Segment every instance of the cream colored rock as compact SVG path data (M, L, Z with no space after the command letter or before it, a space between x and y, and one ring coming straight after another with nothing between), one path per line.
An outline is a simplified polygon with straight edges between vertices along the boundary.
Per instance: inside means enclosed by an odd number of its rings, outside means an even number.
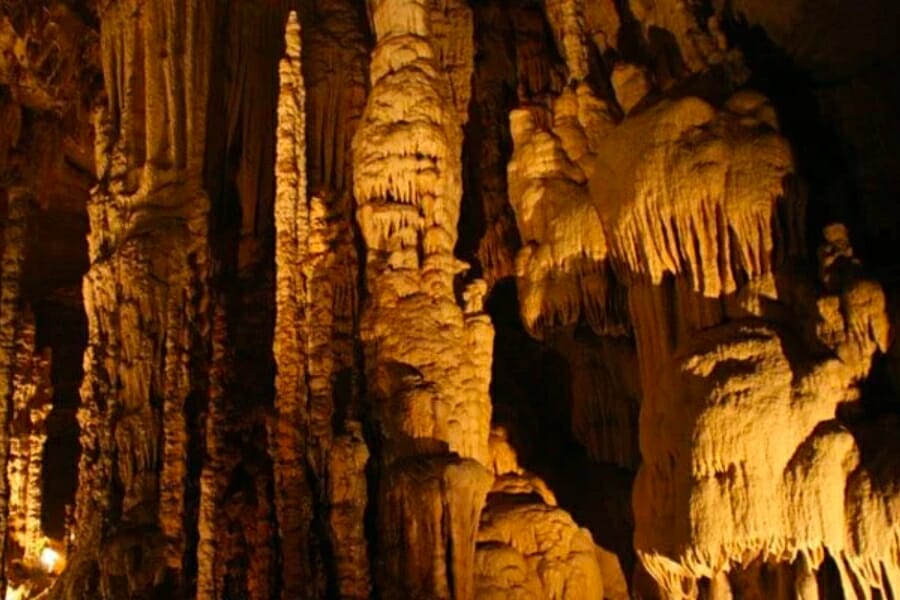
M464 307L458 304L454 289L454 277L469 267L453 256L462 190L462 111L470 95L471 56L465 49L472 39L470 10L452 2L436 12L436 5L408 0L371 1L369 8L376 39L370 70L371 93L353 143L353 168L357 218L367 249L366 279L369 295L362 316L361 328L368 392L383 440L380 460L383 471L378 500L378 533L385 559L376 579L386 597L472 598L475 535L478 517L491 481L488 445L491 408L489 392L493 329L483 309L484 283L473 282L464 292ZM432 43L430 31L438 32Z
M506 428L494 427L491 436L491 451L495 479L481 518L476 555L476 598L499 598L511 596L515 598L595 598L621 599L628 597L628 587L618 559L615 555L594 544L589 532L579 527L567 512L558 506L556 498L545 482L519 465L516 453L508 441Z
M598 331L616 327L606 310L606 264L608 246L602 222L590 199L583 169L570 155L574 154L582 163L589 160L589 141L577 123L577 99L573 103L560 104L559 113L568 107L570 119L562 117L553 129L542 127L539 109L519 109L510 114L511 127L515 148L508 167L510 202L514 209L523 246L516 258L516 279L523 322L532 334L541 335L546 329L575 322L583 312Z
M771 232L778 205L786 195L785 181L793 172L793 157L787 142L775 132L744 127L727 112L720 112L695 97L672 102L665 102L629 120L602 139L596 151L597 162L590 184L592 197L606 227L614 262L628 272L641 274L657 285L665 274L688 273L695 292L711 298L736 291L735 270L743 272L751 280L771 272L777 239ZM779 223L782 239L802 237L797 222ZM736 264L720 258L736 256Z
M691 597L694 582L701 577L718 578L750 560L789 565L797 592L802 597L818 597L814 575L827 553L836 559L846 591L862 585L882 590L894 589L890 533L871 534L861 517L873 495L889 506L895 502L893 491L871 486L871 460L864 464L856 437L834 418L839 406L858 400L860 378L868 372L872 356L882 342L886 320L882 289L872 282L860 283L854 274L855 262L826 261L828 274L843 266L851 269L848 286L860 298L851 310L839 309L846 286L819 300L821 341L835 349L835 356L822 358L805 348L803 340L785 329L755 321L739 321L710 328L681 345L660 375L666 389L679 390L680 403L676 409L661 388L653 388L641 412L641 447L644 461L635 484L635 543L644 564L670 597ZM853 254L837 226L826 229L827 244L819 255L846 259ZM847 327L844 314L854 315L859 326ZM877 539L876 549L859 540ZM758 431L778 432L776 436L758 436Z
M492 491L482 516L478 534L478 549L476 553L476 598L499 598L508 593L517 598L575 599L580 598L603 598L603 581L593 541L589 532L580 528L565 511L507 490Z

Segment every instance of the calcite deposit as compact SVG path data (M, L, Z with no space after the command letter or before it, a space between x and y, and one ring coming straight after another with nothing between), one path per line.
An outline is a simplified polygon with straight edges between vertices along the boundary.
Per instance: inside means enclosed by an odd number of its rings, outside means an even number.
M842 5L800 0L229 0L0 0L0 409L0 589L8 600L304 599L555 600L739 598L893 598L900 594L900 387L898 214L900 8L889 0Z

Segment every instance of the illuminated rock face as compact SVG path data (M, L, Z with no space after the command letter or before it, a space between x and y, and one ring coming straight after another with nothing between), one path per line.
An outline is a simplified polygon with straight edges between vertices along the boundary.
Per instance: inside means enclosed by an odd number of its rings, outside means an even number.
M24 563L33 565L39 561L44 542L43 530L41 524L43 447L46 440L46 420L51 408L53 390L50 380L51 358L49 350L36 353L34 314L24 314L21 318L17 335L15 371L13 378L13 403L10 427L10 449L7 477L9 488L9 535Z
M897 415L896 256L876 251L894 222L876 199L889 196L900 128L888 107L898 95L894 53L852 36L862 30L886 44L883 26L801 2L652 0L482 0L198 0L11 0L0 7L0 197L3 227L0 278L0 489L0 584L19 596L70 599L559 598L890 598L900 593ZM47 493L62 461L51 437L78 430L75 498ZM86 316L86 339L60 343L62 304ZM64 549L55 572L39 578L42 551ZM68 503L76 506L64 532L52 525ZM81 384L77 418L65 390ZM850 117L862 111L878 126Z
M370 67L372 88L353 146L354 191L357 202L357 219L367 248L366 275L369 297L363 310L361 329L369 394L382 439L381 467L383 471L378 498L378 551L384 555L380 583L387 597L473 598L474 550L478 519L492 477L486 469L491 406L488 391L493 330L482 308L486 284L476 280L467 285L461 307L454 292L454 278L469 267L453 256L462 190L462 122L469 93L466 72L471 73L471 16L467 8L455 4L378 1L369 4L376 41ZM432 27L441 32L434 43L429 40Z

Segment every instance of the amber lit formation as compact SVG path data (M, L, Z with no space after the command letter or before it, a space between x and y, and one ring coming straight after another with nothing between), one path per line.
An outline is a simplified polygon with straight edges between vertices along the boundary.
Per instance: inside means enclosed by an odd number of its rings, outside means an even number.
M35 325L33 313L21 314L17 335L16 356L13 379L12 406L10 429L10 451L7 469L7 479L9 487L9 531L10 539L24 563L31 564L38 562L45 543L41 524L43 447L46 440L46 420L51 409L53 391L50 379L51 359L49 349L36 353Z
M3 0L0 11L0 475L0 589L8 600L231 599L496 599L891 598L900 594L900 380L898 234L900 51L895 38L900 6L889 0L855 3L659 0Z

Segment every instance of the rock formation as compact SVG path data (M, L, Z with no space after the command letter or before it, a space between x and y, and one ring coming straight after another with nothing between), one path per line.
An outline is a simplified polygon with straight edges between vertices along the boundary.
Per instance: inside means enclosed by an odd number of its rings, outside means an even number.
M7 465L7 479L9 486L9 535L17 554L22 557L23 562L34 564L38 561L45 542L41 525L43 448L46 440L46 420L50 411L53 392L50 377L51 356L48 348L36 354L34 314L27 313L22 315L17 340L13 382L9 461Z
M887 0L830 9L809 1L535 0L4 0L0 5L0 413L0 584L9 599L353 599L892 598L900 593L900 474L895 431L900 421L900 371L896 188L899 11Z
M361 329L371 409L379 427L381 480L378 496L379 551L383 562L380 584L388 597L473 597L474 548L478 519L491 478L487 470L490 417L489 383L492 328L483 310L484 282L468 282L461 307L454 291L454 278L469 267L453 256L462 187L462 110L469 96L468 81L458 71L471 72L471 57L463 50L472 35L470 11L462 6L387 0L369 3L376 42L370 66L371 92L353 144L353 166L357 217L367 249L366 278L369 296L363 309ZM430 40L432 26L442 33L434 44Z

